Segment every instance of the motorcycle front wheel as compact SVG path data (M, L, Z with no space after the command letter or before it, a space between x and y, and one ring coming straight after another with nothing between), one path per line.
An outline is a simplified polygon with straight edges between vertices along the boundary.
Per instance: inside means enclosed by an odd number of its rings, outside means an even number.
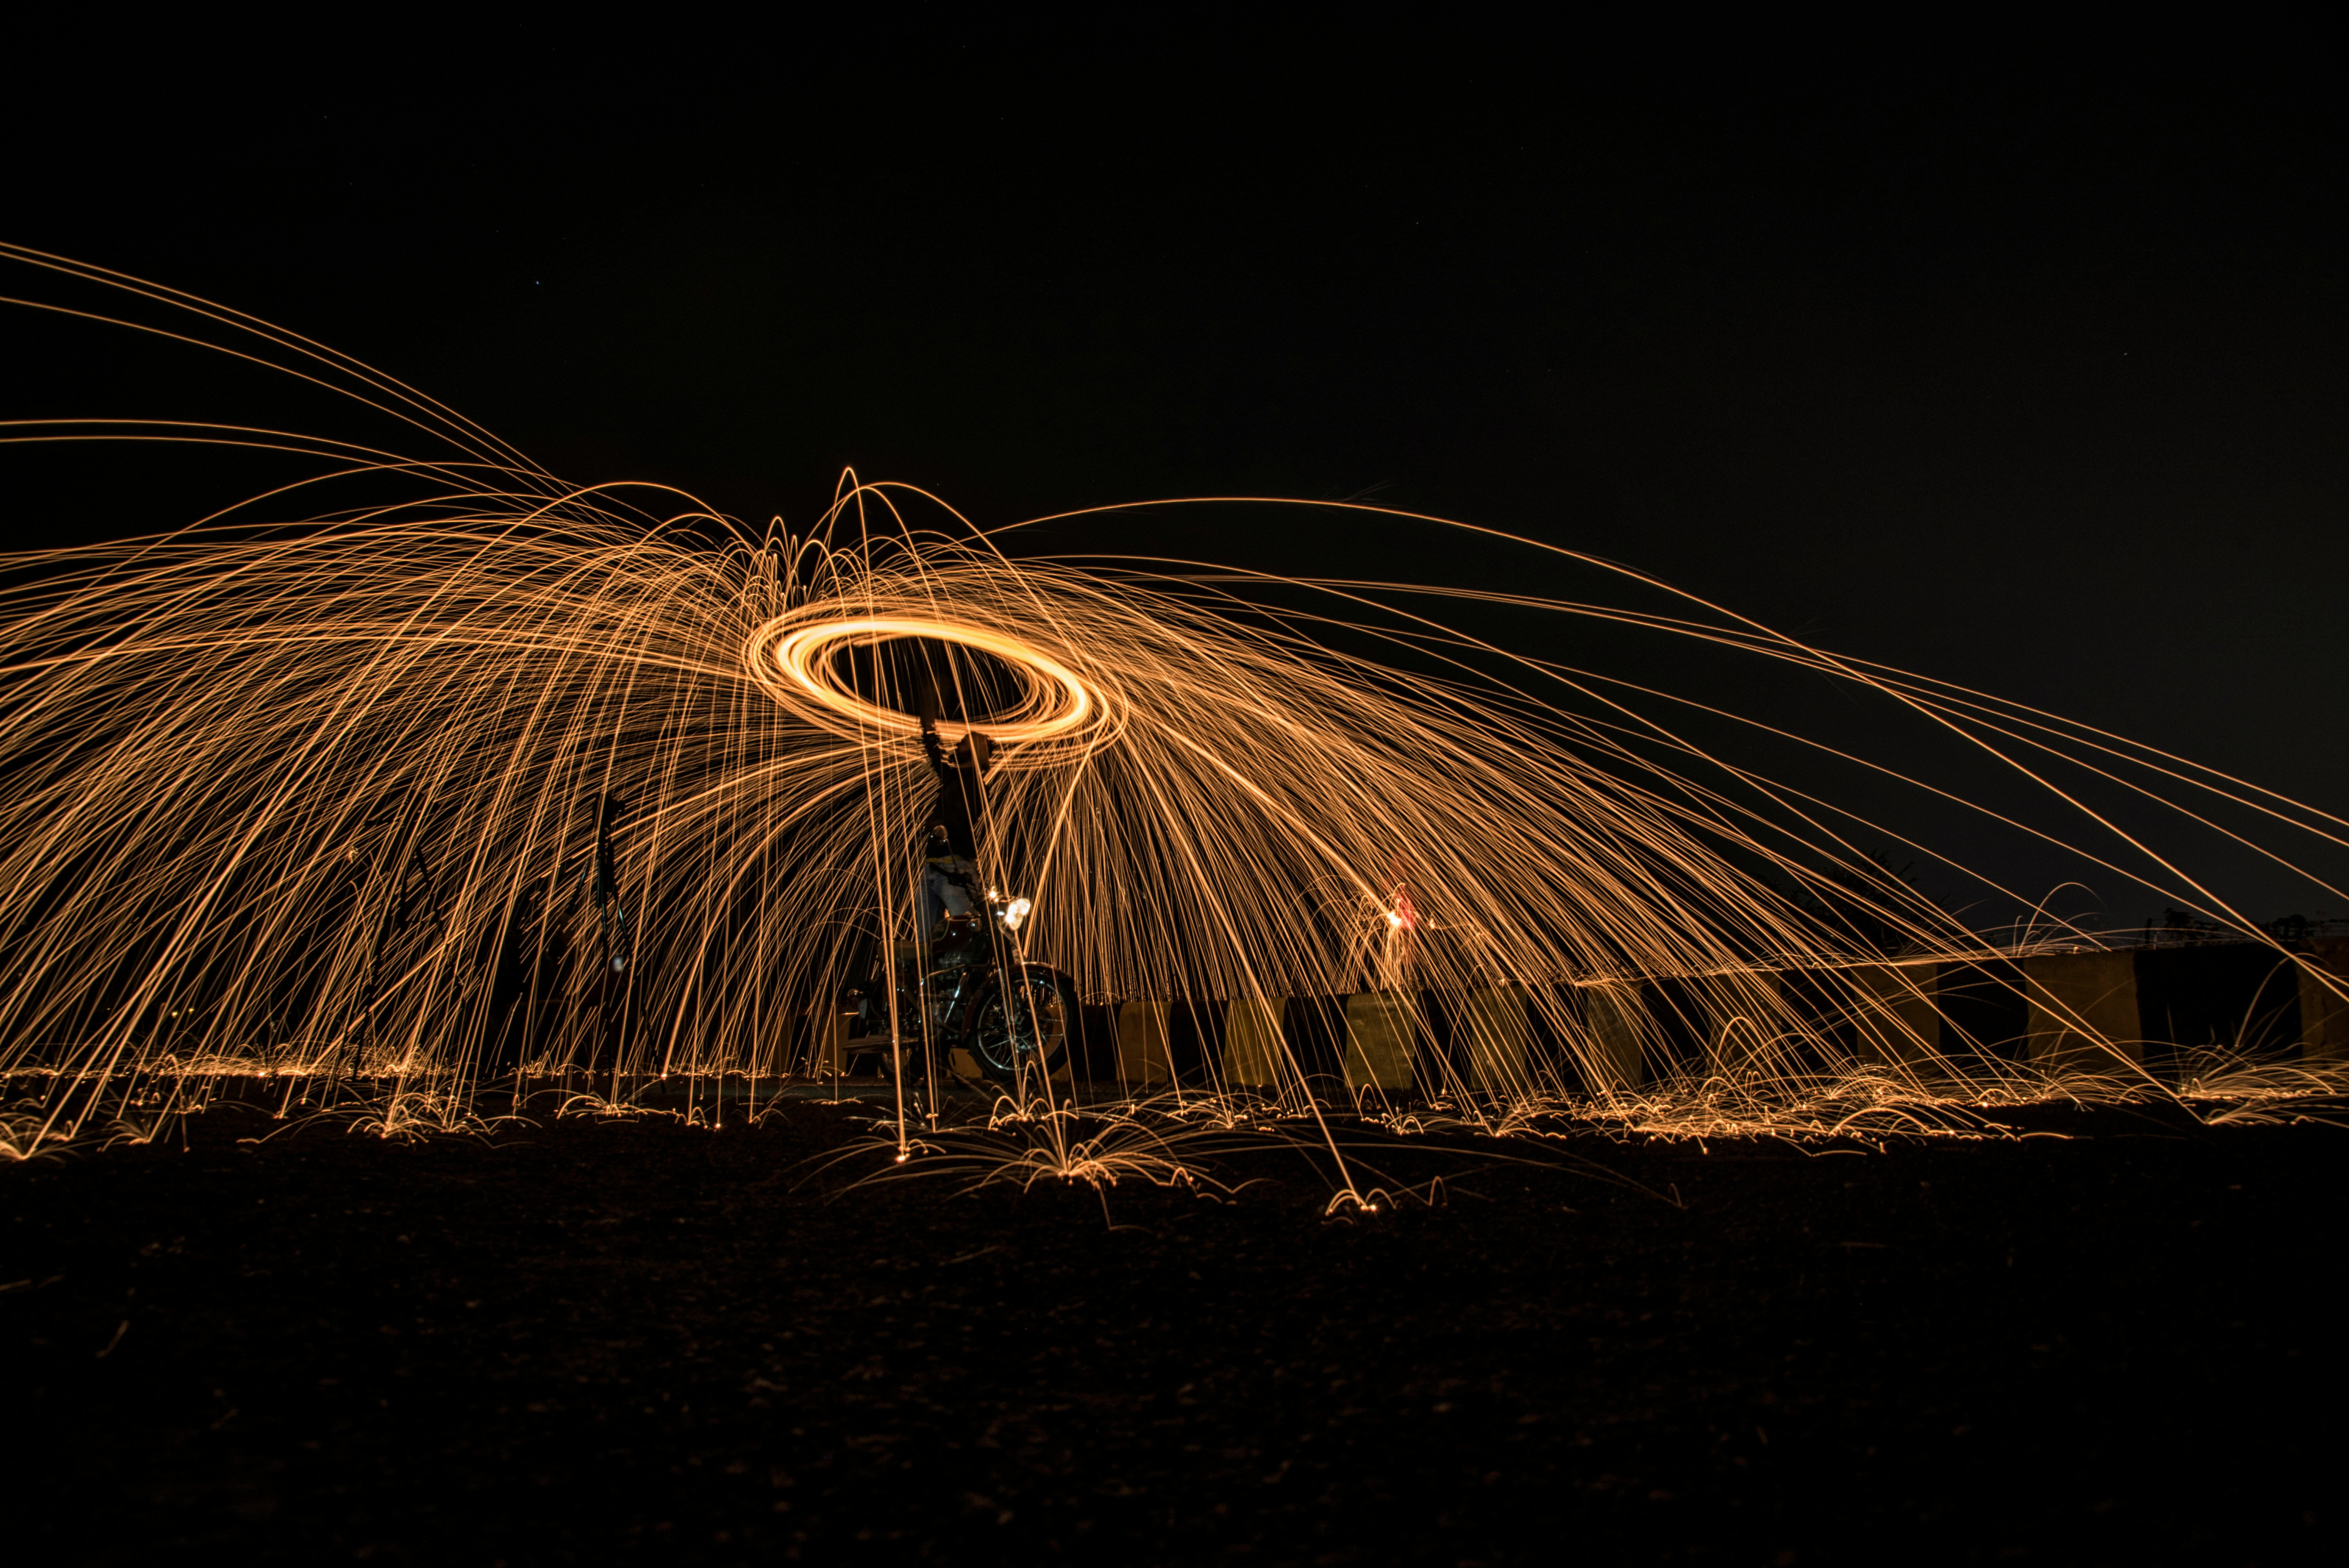
M1078 1016L1078 1002L1067 979L1040 966L1031 966L1009 978L1000 975L991 977L974 1002L971 1024L962 1042L988 1079L1010 1084L1028 1072L1058 1070Z

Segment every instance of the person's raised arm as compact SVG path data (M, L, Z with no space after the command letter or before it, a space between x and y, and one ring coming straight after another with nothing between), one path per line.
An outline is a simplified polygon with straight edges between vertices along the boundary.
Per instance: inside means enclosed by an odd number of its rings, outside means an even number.
M925 752L933 769L943 774L947 767L947 753L938 731L941 706L938 690L934 676L925 667L916 678L916 709Z

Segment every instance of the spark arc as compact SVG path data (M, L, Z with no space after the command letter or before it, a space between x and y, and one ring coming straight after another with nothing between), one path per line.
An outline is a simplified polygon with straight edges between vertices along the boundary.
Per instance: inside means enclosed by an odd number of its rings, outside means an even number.
M2290 998L2293 1085L2349 1084L2349 939L2260 926L2220 885L2237 847L2294 872L2319 910L2349 899L2349 820L2155 748L1978 690L1818 649L1627 569L1544 542L1371 506L1225 498L1126 508L1319 506L1518 552L1530 571L1508 591L1296 576L1121 552L1022 554L1019 525L984 530L925 491L845 477L806 529L748 525L662 486L574 485L405 385L312 342L169 290L0 245L3 259L112 291L171 342L238 354L405 422L419 453L206 419L18 421L0 447L168 441L310 461L309 477L140 539L11 555L0 569L0 1076L33 1097L0 1112L0 1157L27 1153L227 1077L264 1078L291 1103L367 1083L386 1124L460 1125L486 1084L594 1076L612 1099L669 1076L788 1082L843 1056L842 998L915 944L923 833L940 786L917 740L909 681L997 742L976 869L1028 913L1016 942L1091 1017L1093 1081L1169 1097L1179 1115L1445 1114L1500 1130L1560 1109L1682 1128L1912 1126L1925 1106L2185 1082L2189 1038L2116 997L2134 973L2127 937L2055 916L2038 892L1968 862L1995 833L2244 944ZM1663 684L1698 655L1736 667L1726 702ZM1858 698L1815 737L1778 689ZM1900 868L1914 859L1951 891L1931 895ZM2028 916L1969 923L1977 900Z
M1030 766L1064 748L1095 747L1115 731L1114 707L1096 678L1090 680L1031 639L946 617L901 614L843 615L830 604L814 613L782 615L761 626L750 638L745 660L761 685L780 703L817 726L860 743L879 738L912 739L919 731L916 718L896 707L874 702L854 690L838 665L842 655L904 638L973 650L999 661L1019 677L1022 691L1013 707L987 716L983 727L999 745L1022 748ZM951 721L940 726L950 740L969 726Z

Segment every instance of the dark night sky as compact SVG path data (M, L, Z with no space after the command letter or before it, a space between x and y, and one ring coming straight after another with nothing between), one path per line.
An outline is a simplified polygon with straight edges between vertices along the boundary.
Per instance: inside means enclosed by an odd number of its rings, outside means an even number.
M2341 589L2349 562L2349 286L2343 109L2321 78L2115 61L2039 76L1684 70L1670 53L1627 62L1535 39L1209 40L1039 36L839 43L707 36L677 50L490 39L392 59L363 48L301 63L67 39L6 115L6 236L205 293L331 343L441 397L574 479L662 479L747 519L812 517L843 465L932 488L988 524L1079 505L1193 492L1353 496L1510 529L1636 565L1826 646L1988 687L2223 765L2333 810L2349 808ZM1094 531L1086 542L1333 573L1558 588L1521 560L1302 516ZM188 413L202 382L140 380L110 346L61 356L53 336L16 350L11 411ZM72 529L150 526L100 492ZM20 541L65 526L44 514L10 524Z

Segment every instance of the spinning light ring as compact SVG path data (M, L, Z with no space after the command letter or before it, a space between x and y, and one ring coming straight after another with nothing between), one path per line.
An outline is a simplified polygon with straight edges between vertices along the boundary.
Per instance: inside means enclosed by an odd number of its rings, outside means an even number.
M969 729L982 730L999 746L1014 748L1030 765L1068 747L1088 748L1102 743L1115 727L1116 707L1101 683L1073 667L1077 660L1023 637L957 620L914 614L840 614L836 607L822 607L777 618L760 627L750 639L746 659L759 683L781 704L843 738L912 740L920 733L915 715L874 702L853 688L838 661L844 653L909 638L944 643L991 655L1013 672L1021 685L1018 699L1009 710L979 719L939 722L941 736L950 744Z

